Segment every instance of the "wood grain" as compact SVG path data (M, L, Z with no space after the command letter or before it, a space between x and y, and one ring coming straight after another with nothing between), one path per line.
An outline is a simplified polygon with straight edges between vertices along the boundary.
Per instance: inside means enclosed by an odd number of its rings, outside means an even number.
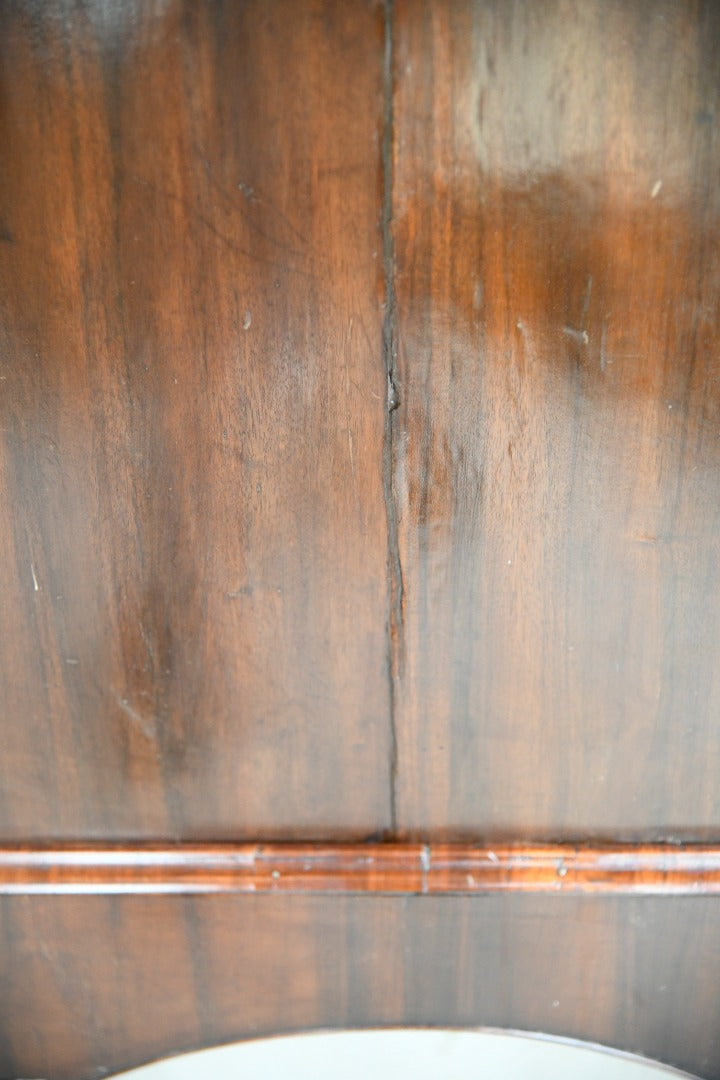
M381 350L380 142L383 106L382 13L371 3L275 2L35 3L12 1L0 11L0 486L0 836L9 839L107 837L196 838L358 836L389 826L389 718L386 649L386 531L382 473L386 383Z
M399 408L393 414L404 642L396 669L397 821L406 834L451 839L476 834L508 840L717 838L720 821L720 606L720 137L720 7L711 2L526 2L397 0L393 28L393 223Z
M64 1080L88 1080L168 1053L259 1034L349 1026L390 1025L510 1026L589 1039L647 1054L706 1077L720 1077L717 1019L719 1009L720 909L716 898L530 896L517 894L482 897L303 897L299 896L101 897L4 897L0 902L0 1076L5 1080L22 1076Z
M90 1080L168 1053L239 1038L322 1027L405 1024L506 1026L598 1041L720 1079L720 916L719 891L720 539L720 187L720 8L709 0L356 0L126 0L10 0L0 5L0 929L0 1076Z
M575 847L568 845L524 846L482 846L399 844L340 845L275 844L237 845L220 844L160 846L134 844L0 849L0 895L151 895L225 893L248 894L277 893L355 895L482 895L492 893L542 893L652 895L720 895L720 847L623 846Z

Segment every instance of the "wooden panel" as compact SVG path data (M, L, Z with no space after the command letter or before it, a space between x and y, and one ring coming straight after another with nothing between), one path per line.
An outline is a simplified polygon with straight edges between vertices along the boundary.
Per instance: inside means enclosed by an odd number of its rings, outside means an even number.
M365 1024L499 1025L598 1040L719 1078L720 910L709 893L718 889L717 847L620 849L622 838L718 837L720 581L718 142L720 10L708 0L444 0L214 0L201 4L176 0L7 0L0 13L0 895L0 1077L94 1078L165 1053L263 1033ZM424 834L417 843L346 847L349 838L392 833ZM523 839L612 837L603 847L529 846ZM442 837L470 835L484 845L442 846ZM331 839L324 852L291 840Z
M719 216L720 7L712 2L599 0L534 4L519 0L397 0L393 35L394 221L398 409L393 413L394 483L397 490L403 638L396 667L397 824L408 832L542 839L712 837L720 825L720 666L720 277Z
M720 847L629 846L575 847L570 845L482 846L402 844L311 845L307 844L206 845L134 845L0 848L0 895L141 895L246 894L423 895L513 893L660 895L720 895Z
M380 140L383 108L382 12L371 3L302 2L124 3L12 0L0 15L0 486L0 835L6 838L98 836L306 836L373 832L389 824L385 563L387 546L382 470L386 383L381 348Z
M472 898L195 897L3 898L0 904L0 983L3 1006L0 1016L0 1073L1 1077L96 1078L125 1065L186 1048L227 1041L245 1035L326 1027L401 1024L498 1025L587 1038L655 1056L709 1077L720 1076L717 1030L720 909L715 898L634 898L516 896Z

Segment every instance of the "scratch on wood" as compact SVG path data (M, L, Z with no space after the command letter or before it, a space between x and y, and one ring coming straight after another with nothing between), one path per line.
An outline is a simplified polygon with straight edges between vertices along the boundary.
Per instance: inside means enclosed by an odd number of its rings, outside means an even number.
M605 350L607 335L607 324L603 323L601 334L600 353L600 367L602 372L605 372L607 364L606 352Z
M563 326L563 334L571 339L578 345L588 345L589 341L589 337L587 331L578 329L568 326Z
M136 727L145 738L149 740L154 740L155 736L155 732L152 724L147 721L132 707L127 699L115 694L114 696L117 704L120 708L131 721L134 727Z
M317 274L286 262L264 257L243 247L217 227L215 223L190 204L187 199L166 190L135 174L130 174L130 179L161 197L181 206L189 218L202 226L233 254L274 269L294 274L312 280L316 280ZM289 255L298 256L302 254L286 247L280 242L265 236L273 244Z
M581 321L584 327L586 323L589 310L593 281L593 277L589 275L587 283L583 304Z
M354 497L358 516L362 516L361 506L358 491L354 452L354 444L352 430L352 411L350 407L350 390L351 382L349 372L349 354L351 347L353 324L354 320L351 314L348 324L345 349L345 395L346 429L348 441L349 458L352 472Z

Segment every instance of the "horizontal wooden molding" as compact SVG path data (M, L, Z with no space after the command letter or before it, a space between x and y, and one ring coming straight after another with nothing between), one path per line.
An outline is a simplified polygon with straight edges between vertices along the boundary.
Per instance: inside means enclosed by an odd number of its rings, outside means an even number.
M404 843L354 844L270 844L217 844L165 846L145 844L35 847L5 847L0 849L0 894L186 894L209 893L260 894L287 893L409 895L481 894L503 892L664 895L720 893L720 846L694 845L611 846L529 845L484 846Z

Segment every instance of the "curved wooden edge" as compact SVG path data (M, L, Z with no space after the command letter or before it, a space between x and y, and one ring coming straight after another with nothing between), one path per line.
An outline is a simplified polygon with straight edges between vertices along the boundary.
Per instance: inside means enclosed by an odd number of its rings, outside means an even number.
M167 846L142 844L0 848L0 894L174 894L222 893L243 894L286 893L409 895L481 894L501 892L585 894L720 895L720 845L629 845L614 846L530 845L483 846L392 842L376 844L216 844Z

